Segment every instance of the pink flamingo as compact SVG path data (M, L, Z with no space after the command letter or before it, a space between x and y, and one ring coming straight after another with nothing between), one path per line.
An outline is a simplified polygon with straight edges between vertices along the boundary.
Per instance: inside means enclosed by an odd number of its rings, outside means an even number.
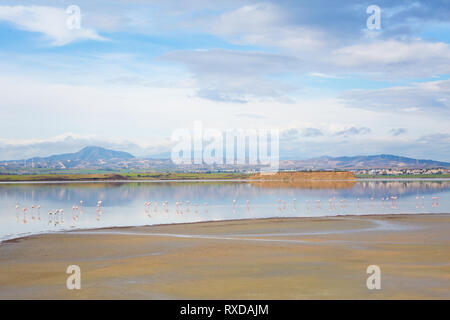
M395 201L396 201L398 197L396 196L391 196L391 208L395 208L396 210L397 206L397 205Z
M53 213L50 211L48 211L48 225L51 225L53 221Z
M151 201L148 201L144 202L144 211L146 215L150 218L151 217L150 212L150 207L152 203Z
M432 202L433 200L432 205L432 207L439 207L439 203L438 200L439 202L439 197L435 196L437 197L432 197Z
M59 209L60 217L61 224L64 224L64 211L63 209Z
M16 211L16 219L18 223L19 221L19 209L20 207L17 203L15 207Z
M23 223L26 224L27 222L26 218L26 214L27 208L25 207L22 209L23 213Z

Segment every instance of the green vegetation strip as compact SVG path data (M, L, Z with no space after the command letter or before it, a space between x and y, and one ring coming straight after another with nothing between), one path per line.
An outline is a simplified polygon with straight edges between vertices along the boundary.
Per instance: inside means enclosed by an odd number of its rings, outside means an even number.
M161 172L144 173L134 172L120 172L113 173L95 172L83 172L73 173L69 172L32 174L0 174L0 182L43 181L95 181L122 180L126 181L149 180L238 180L254 178L253 174L240 173L210 172L199 173ZM409 178L407 179L424 178L450 178L450 174L423 174L419 175L356 175L356 178L385 179L394 179Z
M6 182L13 181L89 181L112 180L217 180L246 179L250 177L250 174L236 173L112 173L106 174L26 174L20 175L16 174L10 175L0 175L0 181Z

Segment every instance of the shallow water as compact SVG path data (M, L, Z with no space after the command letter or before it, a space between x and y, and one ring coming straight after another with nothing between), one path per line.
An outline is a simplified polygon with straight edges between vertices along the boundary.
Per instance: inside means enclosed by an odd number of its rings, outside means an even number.
M276 182L208 181L196 182L123 182L51 183L14 183L0 184L0 239L7 239L37 233L75 229L96 228L118 226L132 226L235 219L282 217L312 217L341 215L443 213L450 213L450 180L393 180L385 181L361 180L356 182L348 181L308 181L292 183ZM60 209L64 210L55 214L48 214L55 212ZM98 200L102 201L101 206L97 207ZM151 201L151 205L143 204Z

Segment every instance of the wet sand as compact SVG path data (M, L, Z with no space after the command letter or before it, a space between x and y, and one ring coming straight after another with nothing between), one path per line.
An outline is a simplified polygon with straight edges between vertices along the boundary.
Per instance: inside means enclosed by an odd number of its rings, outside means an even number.
M450 214L428 215L357 216L312 218L288 218L211 222L157 226L107 229L32 236L5 242L0 245L0 299L450 299ZM381 269L381 290L368 290L366 286L366 267L377 264ZM81 290L66 290L67 265L78 265L81 269Z

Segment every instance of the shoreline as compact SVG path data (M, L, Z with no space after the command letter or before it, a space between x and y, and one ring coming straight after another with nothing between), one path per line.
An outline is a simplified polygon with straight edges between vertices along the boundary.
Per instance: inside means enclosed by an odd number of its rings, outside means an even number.
M272 218L161 225L94 230L90 232L70 232L39 235L13 240L0 246L0 299L231 299L443 299L450 299L450 213L442 214L410 214L293 218ZM376 264L382 269L382 290L367 290L367 266ZM65 285L68 276L65 272L68 265L78 265L81 269L81 290L66 290Z
M285 182L308 181L386 181L397 180L401 181L428 180L450 180L450 174L446 174L438 175L434 174L428 175L390 175L377 176L357 175L350 171L280 171L267 174L255 173L240 173L236 172L232 173L221 172L201 173L178 173L174 172L158 173L109 173L97 174L91 173L87 174L71 173L31 174L14 174L12 173L0 174L0 183L41 183L46 182L50 183L83 182L162 182L160 181L179 182L224 181L281 181Z
M171 183L216 182L256 182L260 183L281 182L288 184L299 182L353 182L396 181L450 181L449 177L438 178L434 177L426 178L422 177L416 178L412 177L408 178L361 178L356 177L351 179L298 179L294 180L276 179L271 180L269 179L197 179L148 179L136 180L132 179L126 180L51 180L14 180L8 181L0 180L0 185L17 184L70 184L99 183Z
M183 180L191 180L195 181L204 180L262 180L284 180L288 181L318 179L318 180L337 179L355 179L355 175L349 171L289 171L265 173L247 172L165 172L157 173L133 172L89 173L76 173L78 172L66 173L16 174L8 173L0 174L0 181L8 182L9 181L141 181L168 180L166 181Z
M176 226L189 226L215 223L236 222L240 222L245 223L262 221L291 220L325 220L335 218L356 218L360 217L367 218L371 217L376 218L387 217L385 218L415 216L422 216L420 215L429 216L450 215L450 213L444 212L433 212L425 213L402 213L394 214L390 213L386 214L349 214L316 216L292 217L279 216L258 218L239 218L215 220L210 220L187 222L168 223L121 226L110 226L94 228L75 228L66 230L48 231L39 232L27 234L22 234L5 239L0 239L0 246L19 240L44 235L51 235L92 232L100 232L106 230L114 230L138 228L165 227Z

